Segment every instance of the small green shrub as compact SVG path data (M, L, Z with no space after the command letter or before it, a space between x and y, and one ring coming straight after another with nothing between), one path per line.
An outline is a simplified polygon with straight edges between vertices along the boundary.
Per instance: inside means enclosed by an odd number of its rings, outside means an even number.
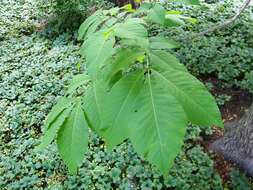
M236 169L232 169L232 171L230 173L231 182L230 187L232 190L250 190L252 189L252 185L249 180L245 175L245 174L240 172L240 171Z
M101 8L108 8L113 6L114 5L106 0L40 0L38 4L40 5L38 5L43 11L47 11L51 16L49 23L48 22L47 32L52 33L55 35L59 34L59 33L68 31L71 32L77 30L80 25L82 21L97 10Z

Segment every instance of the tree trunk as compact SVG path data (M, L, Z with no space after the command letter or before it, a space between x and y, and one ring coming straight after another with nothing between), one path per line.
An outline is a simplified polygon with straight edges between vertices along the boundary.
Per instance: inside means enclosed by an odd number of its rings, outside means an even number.
M253 104L252 104L245 115L241 118L239 122L232 124L228 125L225 129L226 131L224 136L213 143L210 148L216 152L217 153L221 154L226 159L235 163L249 175L253 177Z

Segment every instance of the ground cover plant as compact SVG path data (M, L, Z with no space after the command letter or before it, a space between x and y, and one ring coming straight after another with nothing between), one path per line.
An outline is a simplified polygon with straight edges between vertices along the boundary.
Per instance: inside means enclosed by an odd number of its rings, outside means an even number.
M0 189L133 189L183 189L222 189L226 188L230 189L251 188L247 178L237 171L232 173L230 180L222 182L219 170L215 169L214 157L206 153L200 142L213 130L203 130L196 126L189 127L185 139L186 143L175 161L175 165L172 167L168 178L164 180L156 168L139 158L129 142L125 142L109 154L104 149L103 143L99 137L91 133L89 147L86 157L76 176L70 176L58 155L55 145L50 145L45 151L38 153L33 151L35 146L39 145L43 122L46 116L58 99L66 93L68 83L74 75L82 73L83 69L79 64L79 52L80 44L76 44L72 34L65 33L51 38L45 35L39 24L38 13L31 10L36 10L32 1L4 1L1 5L0 31L1 35L0 66L0 90L0 125ZM240 43L245 37L239 29L239 26L248 28L251 23L246 13L240 20L240 25L234 25L238 30L228 29L233 33L237 34L237 38L227 35L227 39L238 39L232 46L240 48ZM231 4L219 3L210 5L203 17L209 19L220 6L226 15L231 13ZM234 80L218 81L223 86L230 86L244 88L240 85L237 86ZM227 66L237 58L232 55L229 62L219 69L213 73L223 73ZM228 32L224 31L213 34L211 38L220 39ZM177 50L177 56L182 60L186 49L182 47ZM200 26L188 24L182 28L189 27L195 30L205 26L204 21ZM212 84L208 81L207 86L211 89L216 88L216 83ZM242 43L245 49L251 47L247 40L244 40L248 43ZM192 55L204 50L196 48ZM243 81L249 86L245 79L237 78L238 82ZM188 67L190 72L195 73L192 67ZM13 16L11 22L7 18L11 15ZM213 59L206 59L211 65ZM197 61L196 67L203 62ZM227 94L234 100L233 94ZM200 15L204 10L198 9ZM225 97L225 108L228 101ZM243 72L242 68L239 67L238 71ZM229 48L223 48L228 53ZM209 22L214 24L217 20ZM187 65L187 61L182 62ZM23 31L31 31L27 33Z

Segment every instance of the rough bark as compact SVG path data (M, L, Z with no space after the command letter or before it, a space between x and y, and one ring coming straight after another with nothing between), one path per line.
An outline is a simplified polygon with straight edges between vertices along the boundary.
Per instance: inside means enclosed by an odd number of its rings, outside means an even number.
M217 153L223 155L224 158L235 163L249 175L253 177L253 104L252 104L246 113L240 120L239 122L231 124L226 127L225 128L226 131L224 137L216 141L211 145L211 149L215 151Z

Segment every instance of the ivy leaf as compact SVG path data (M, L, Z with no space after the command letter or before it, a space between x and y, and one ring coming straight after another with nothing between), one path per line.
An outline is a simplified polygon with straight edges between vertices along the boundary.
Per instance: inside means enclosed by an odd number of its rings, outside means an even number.
M164 175L166 175L174 160L177 154L180 152L186 130L187 120L185 113L183 109L175 97L169 94L164 88L163 84L161 84L153 77L148 74L147 80L137 98L135 106L135 111L131 119L131 129L130 138L132 143L134 147L137 152L151 163L158 167Z
M168 93L172 95L180 102L184 109L190 122L197 125L205 126L216 125L222 127L223 125L220 112L216 103L214 99L211 94L210 94L202 83L190 74L186 72L178 70L172 69L167 68L165 72L157 72L156 70L152 70L152 71L167 90L167 94Z
M178 48L180 47L178 43L171 39L160 36L154 36L156 37L151 37L150 40L150 48L153 49L171 49Z
M137 95L138 95L142 85L144 75L143 71L135 71L119 80L112 88L108 95L107 101L104 102L105 106L104 105L103 116L104 120L102 128L102 135L105 139L107 147L110 150L127 138L129 134L128 125L129 116L132 110L134 100L135 100Z
M60 129L58 133L57 139L57 143L59 151L60 154L63 160L66 164L71 174L75 174L77 171L78 166L81 165L82 161L83 161L85 152L88 146L88 125L86 121L84 113L79 102L75 106L71 112L70 116L69 116Z

